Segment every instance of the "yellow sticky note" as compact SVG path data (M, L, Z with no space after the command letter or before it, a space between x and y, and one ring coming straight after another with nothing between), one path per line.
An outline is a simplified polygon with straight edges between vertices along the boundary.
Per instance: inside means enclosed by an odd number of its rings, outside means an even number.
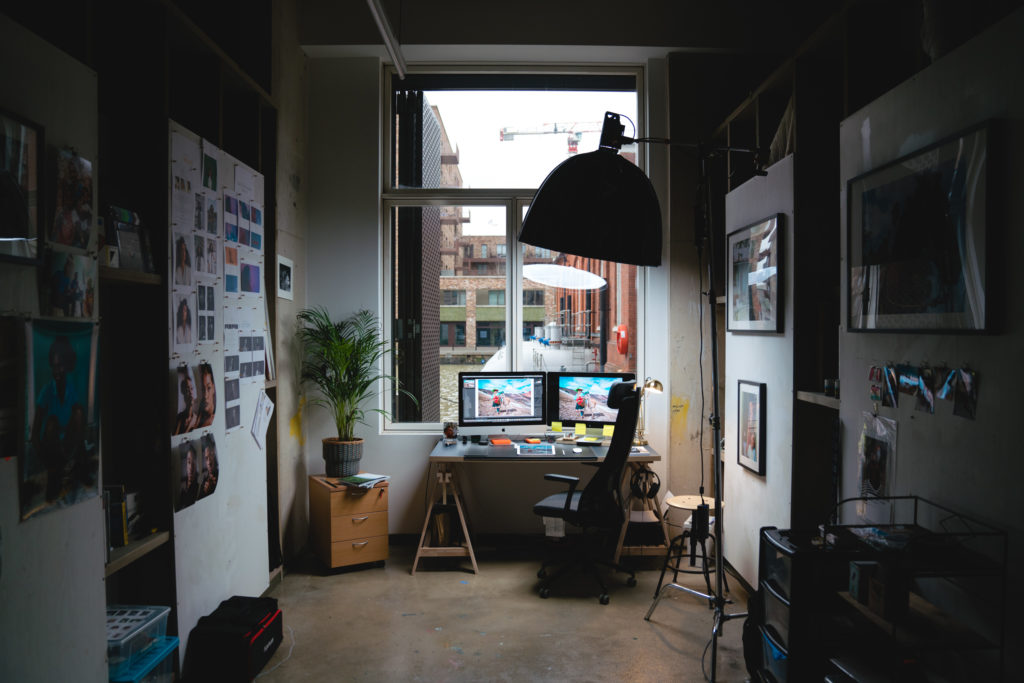
M577 422L575 425L575 435L586 435L586 424L582 422Z
M561 432L562 430L562 424L560 421L556 421L551 423L551 431L557 432Z
M614 425L603 425L603 437L609 437L613 436Z

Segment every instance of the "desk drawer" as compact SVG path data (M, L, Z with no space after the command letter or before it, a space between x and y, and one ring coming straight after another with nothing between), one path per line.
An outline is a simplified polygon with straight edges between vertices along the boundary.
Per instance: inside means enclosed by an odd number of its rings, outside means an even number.
M331 541L334 542L378 536L386 536L388 532L387 512L374 512L370 513L363 513L333 518L331 522Z
M386 560L388 556L388 539L386 535L373 537L340 541L331 544L331 559L330 566L335 567Z
M381 512L388 510L388 486L381 486L368 489L363 489L348 487L341 490L333 491L330 496L330 514L332 518L351 515L359 513Z

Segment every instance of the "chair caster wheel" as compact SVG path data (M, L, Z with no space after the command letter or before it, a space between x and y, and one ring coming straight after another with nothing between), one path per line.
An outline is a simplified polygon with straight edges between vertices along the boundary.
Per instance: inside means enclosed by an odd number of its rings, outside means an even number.
M599 596L599 600L600 604L605 605L609 604L610 600L610 598L608 594L602 594Z
M547 573L545 569L542 569L537 572L537 578L542 579L546 578L547 577Z
M539 592L539 596L543 599L547 599L549 597L550 593L549 589L546 587L542 588L541 588Z
M637 585L637 581L635 577L634 576L630 576L627 580L627 586L631 587L635 587Z

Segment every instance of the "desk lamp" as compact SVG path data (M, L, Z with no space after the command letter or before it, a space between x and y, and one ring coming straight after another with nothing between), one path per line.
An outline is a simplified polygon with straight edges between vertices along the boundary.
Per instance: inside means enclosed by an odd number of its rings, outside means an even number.
M645 381L641 389L641 398L639 427L633 442L636 445L647 445L649 442L646 436L645 427L645 408L647 392L660 393L664 392L663 385L659 380L648 377Z

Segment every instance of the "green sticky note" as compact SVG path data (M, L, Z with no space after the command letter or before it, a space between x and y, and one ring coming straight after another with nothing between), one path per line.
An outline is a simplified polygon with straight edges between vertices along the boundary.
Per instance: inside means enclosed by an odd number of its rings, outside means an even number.
M562 424L560 421L556 421L551 423L551 430L557 432L561 432L562 430Z
M578 421L575 425L575 435L585 435L586 431L586 424Z
M603 437L609 437L613 436L614 425L603 425Z

